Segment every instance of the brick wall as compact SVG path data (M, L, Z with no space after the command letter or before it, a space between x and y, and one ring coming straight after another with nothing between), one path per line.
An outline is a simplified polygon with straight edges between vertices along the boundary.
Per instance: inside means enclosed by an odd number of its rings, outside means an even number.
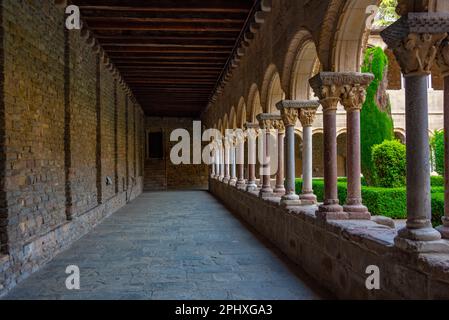
M2 256L0 253L0 295L33 272L59 252L88 231L102 219L125 204L141 192L143 179L139 174L138 165L142 166L142 146L135 146L140 142L143 130L142 111L139 105L133 103L123 87L118 85L111 73L101 62L97 54L82 40L78 31L66 31L64 25L65 17L64 10L56 7L51 0L3 0L1 4L1 29L2 41L0 114L1 146L2 153L1 162L0 224Z
M145 174L146 190L172 189L205 188L208 186L208 166L203 164L199 165L188 164L174 165L170 159L170 150L179 142L170 142L170 135L172 131L179 128L186 129L193 138L193 119L189 118L154 118L150 117L145 119L145 124L146 132L153 131L162 131L164 143L164 159L160 160L146 159L145 164ZM191 138L191 151L193 142ZM191 153L191 163L193 155ZM159 182L155 184L156 180Z

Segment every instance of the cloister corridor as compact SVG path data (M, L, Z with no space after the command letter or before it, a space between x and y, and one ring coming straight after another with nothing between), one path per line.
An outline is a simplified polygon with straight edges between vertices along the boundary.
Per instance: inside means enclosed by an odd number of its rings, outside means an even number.
M236 300L318 299L329 296L315 286L313 281L300 272L277 250L248 229L246 225L235 217L207 191L174 191L145 193L112 215L67 250L54 258L50 263L13 289L4 299L120 299L217 300ZM79 291L67 291L65 284L65 268L70 265L80 266L81 287Z

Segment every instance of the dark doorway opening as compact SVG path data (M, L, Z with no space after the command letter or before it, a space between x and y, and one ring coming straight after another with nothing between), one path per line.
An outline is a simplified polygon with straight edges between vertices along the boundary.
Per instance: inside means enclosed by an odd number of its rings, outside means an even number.
M163 153L163 133L161 132L149 132L148 135L148 158L151 159L162 159L164 158Z

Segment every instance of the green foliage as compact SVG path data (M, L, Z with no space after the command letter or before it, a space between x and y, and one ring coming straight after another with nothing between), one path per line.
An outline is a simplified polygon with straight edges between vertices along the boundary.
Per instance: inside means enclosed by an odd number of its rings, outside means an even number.
M398 141L393 140L387 141L387 140L380 144L372 147L372 161L374 165L374 170L378 186L386 188L404 187L406 180L406 147Z
M406 202L407 195L405 187L395 188L386 188L362 186L362 195L364 206L365 204L372 215L380 215L396 219L406 219L407 215ZM432 186L431 200L432 208L432 222L434 226L441 225L441 219L444 214L444 188L438 186L436 187ZM319 202L322 202L324 198L324 183L323 179L313 179L313 188ZM347 189L347 185L345 181L338 181L338 197L341 204L344 204L346 200ZM302 183L301 179L296 179L296 190L299 195Z
M444 187L444 180L443 176L431 176L431 185L433 190L433 187Z
M444 175L444 131L442 130L438 130L434 132L434 136L432 138L430 142L432 149L434 152L434 158L436 170L437 173L442 176Z
M374 24L378 26L388 26L392 24L394 22L399 19L399 17L395 10L397 5L397 0L383 0L380 5L378 14L377 16Z
M379 87L383 80L384 72L388 65L388 58L380 47L366 49L364 63L362 67L362 72L370 72L374 74L375 78L367 89L366 99L361 112L361 160L362 172L369 185L376 185L376 180L372 161L371 152L372 146L381 143L385 140L392 140L394 136L393 121L390 115L386 112L380 110L376 103L377 94Z

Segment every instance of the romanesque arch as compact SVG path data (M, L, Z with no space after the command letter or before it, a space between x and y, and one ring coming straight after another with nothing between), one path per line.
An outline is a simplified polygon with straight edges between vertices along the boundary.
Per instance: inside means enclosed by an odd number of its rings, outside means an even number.
M320 67L320 63L318 57L316 47L311 34L307 29L301 29L295 36L291 42L285 60L283 72L284 77L283 82L283 87L287 89L287 99L291 99L295 100L306 99L310 97L310 89L308 81L314 73L315 74Z
M285 94L282 88L281 79L278 71L275 65L271 64L266 71L262 87L261 100L262 107L265 113L269 113L276 112L276 103L284 99L285 98Z
M245 102L244 97L241 97L238 105L237 112L237 127L239 128L243 128L244 125L247 121L247 115L246 106Z
M380 0L350 0L346 2L339 19L332 46L332 70L337 72L352 71L356 72L360 71L360 67L363 59L363 52L368 40L369 35L369 31L366 23L368 15L366 12L367 7L371 5L375 5L379 4Z
M248 98L249 114L249 118L250 122L256 122L256 116L261 113L263 113L263 109L261 104L260 95L257 85L253 84L250 91Z
M234 105L231 109L229 119L229 129L236 129L237 127L237 120L236 113Z

